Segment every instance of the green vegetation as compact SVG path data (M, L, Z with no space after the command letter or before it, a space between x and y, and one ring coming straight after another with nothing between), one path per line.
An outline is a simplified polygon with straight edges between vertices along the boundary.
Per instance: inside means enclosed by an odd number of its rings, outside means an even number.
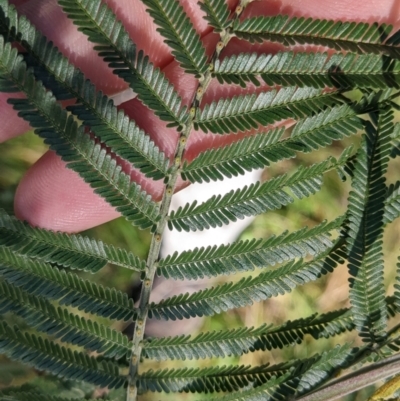
M112 10L100 0L58 0L59 6L86 36L107 65L138 94L138 100L178 134L175 152L170 158L151 140L149 134L103 93L24 17L6 0L0 0L0 91L8 94L10 103L33 128L28 135L0 145L0 348L0 399L8 401L41 400L149 400L162 399L215 400L330 400L360 390L348 399L364 399L374 392L368 385L400 373L399 351L400 273L398 238L400 208L398 100L400 83L400 35L387 25L294 18L286 16L243 18L249 0L243 0L233 12L223 0L205 0L200 4L207 20L220 39L210 57L185 10L175 0L142 0L182 70L196 80L197 89L188 105L168 78L134 42ZM12 202L15 189L24 172L48 147L122 215L120 219L82 234L66 234L33 227L13 216ZM160 257L162 238L170 231L207 231L249 216L258 217L232 244L193 249ZM191 202L173 212L170 206L179 178L196 184L225 180L255 169L265 169L261 181L199 203ZM213 278L207 288L150 302L155 275L171 280ZM195 317L206 317L199 332L160 338L144 337L148 318L173 322L178 326ZM246 53L224 56L224 50L235 37L248 42L278 42L284 47L275 55ZM194 129L208 135L237 136L222 146L202 151L192 160L184 156ZM147 178L163 185L162 199L156 199L125 172L121 160L131 164ZM209 101L205 94L214 81L244 88L246 92ZM295 53L289 47L294 44L322 45L337 52ZM134 280L142 282L138 303L131 296ZM396 380L387 397L396 397ZM131 339L127 333L129 324L135 324ZM13 95L23 91L24 98Z

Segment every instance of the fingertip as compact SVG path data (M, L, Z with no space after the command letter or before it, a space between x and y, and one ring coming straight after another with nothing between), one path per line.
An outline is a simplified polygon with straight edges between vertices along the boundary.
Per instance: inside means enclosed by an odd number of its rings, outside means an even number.
M31 225L53 230L72 233L82 231L104 223L119 217L118 213L98 195L74 172L66 167L64 162L53 152L49 151L33 165L21 181L17 189L14 203L15 213L18 218L26 221Z

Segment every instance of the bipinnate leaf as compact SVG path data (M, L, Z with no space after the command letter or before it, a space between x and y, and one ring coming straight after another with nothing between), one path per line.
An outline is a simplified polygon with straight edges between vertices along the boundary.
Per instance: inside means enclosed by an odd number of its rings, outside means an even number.
M167 157L145 131L151 126L139 126L60 52L25 16L19 16L14 1L0 0L0 92L8 94L8 102L61 159L127 220L142 229L151 229L151 242L147 262L120 248L76 234L69 235L30 226L0 209L0 352L10 359L48 373L78 401L97 396L116 401L126 391L126 401L135 401L146 392L200 393L208 401L265 401L317 399L325 389L346 392L327 381L345 369L400 352L400 336L395 322L388 331L386 323L400 312L400 262L397 271L394 296L385 298L383 240L384 228L400 216L400 180L385 184L390 162L400 154L400 123L395 123L400 84L400 32L383 23L349 22L285 16L258 16L246 8L252 1L202 0L196 4L172 0L138 0L139 16L153 20L160 35L151 38L170 48L171 60L164 59L171 81L146 53L146 45L135 42L113 10L117 3L104 0L58 0L59 6L90 42L111 71L129 85L131 92L154 116L152 135L161 139L165 125L176 140L176 150ZM189 335L158 338L145 337L148 318L173 321L214 315L252 305L290 292L298 287L317 280L346 262L350 273L350 308L273 323L264 320L255 327L240 327ZM264 238L241 240L219 246L195 247L165 256L160 253L167 227L181 231L206 230L284 207L320 191L325 173L337 172L341 181L352 181L346 212L329 222L307 210L308 227ZM299 161L275 167L283 172L224 194L211 194L203 203L192 202L171 212L171 203L178 185L221 181L310 152ZM86 279L87 273L95 273L109 264L139 272L142 281L138 304L127 293ZM197 280L208 276L220 280L191 294L183 292L151 303L155 273L171 280ZM362 348L353 348L347 343L299 360L292 348L353 331L365 342ZM62 392L51 397L50 390L30 384L0 391L1 401L64 401ZM235 358L259 351L290 360L273 365L255 363L257 355L251 355L252 366L236 365ZM145 177L147 189L158 179L159 202L131 179L130 166ZM280 50L271 54L254 52L245 42L277 42ZM227 361L172 366L169 361L199 360L208 358L231 358ZM327 146L344 139L351 144L338 159L331 156L337 151ZM203 132L202 152L196 155L195 142L191 136L194 130ZM189 74L195 92L179 96L186 78L181 74ZM122 334L122 321L129 322L133 336ZM192 10L198 10L204 21L194 21ZM302 45L322 46L324 51L311 51ZM369 365L368 370L392 365L385 358L382 366ZM108 280L109 272L102 270L100 280ZM231 135L214 141L212 134ZM106 393L94 386L118 390ZM78 392L86 385L91 391ZM344 377L345 387L353 388ZM233 275L229 282L222 275ZM167 361L164 366L152 361ZM225 144L215 149L213 143Z

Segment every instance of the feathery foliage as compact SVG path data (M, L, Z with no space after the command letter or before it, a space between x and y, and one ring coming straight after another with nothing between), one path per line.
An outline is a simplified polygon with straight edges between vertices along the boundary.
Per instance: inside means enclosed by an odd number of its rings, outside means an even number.
M252 270L256 268L263 268L297 258L317 254L332 245L329 236L329 232L340 227L343 219L339 218L331 223L324 223L309 230L305 228L297 232L290 233L286 232L277 237L271 237L267 240L238 241L231 244L190 250L180 254L176 253L159 261L157 273L167 278L182 279L196 279L208 276L218 276L224 274L230 274Z
M179 208L176 212L172 211L168 220L169 229L174 228L178 230L192 231L201 230L224 225L245 217L257 215L267 211L277 209L293 202L294 198L287 193L288 189L298 200L318 192L322 184L322 175L331 169L343 167L351 149L346 149L338 161L332 157L323 162L307 167L301 167L291 176L285 174L263 183L258 182L229 193L223 196L214 196L197 206L197 201Z
M166 299L156 304L150 304L149 315L158 319L173 320L201 316L210 316L233 308L237 308L267 299L273 296L282 295L290 291L298 285L302 285L332 271L341 260L340 252L328 252L317 255L312 262L305 262L301 259L296 262L290 262L272 271L263 272L254 277L249 276L240 280L236 283L230 282L191 294L185 294Z
M164 178L167 173L169 162L144 132L122 110L118 110L113 104L112 100L101 92L97 93L94 85L58 51L56 47L37 31L31 23L23 16L19 18L14 7L8 5L7 1L3 0L0 3L2 10L0 17L1 30L10 40L18 40L24 48L30 51L29 56L24 58L28 66L32 67L36 78L51 86L54 96L59 100L74 98L76 103L66 107L96 134L106 146L112 146L114 153L122 157L138 168L147 176L156 179Z
M118 76L125 80L138 95L145 105L152 109L162 120L170 122L170 126L180 126L187 120L186 110L181 104L181 99L162 72L152 64L142 51L137 52L136 48L122 24L108 7L99 0L60 0L59 2L63 9L90 41L96 44L95 48Z
M344 394L400 371L391 358L400 351L398 327L389 321L400 313L399 262L394 296L386 298L383 231L400 216L400 180L386 184L387 173L399 152L400 125L397 116L400 81L400 34L386 23L343 22L282 15L258 16L247 9L252 1L200 0L198 4L168 0L141 0L148 24L153 24L172 63L166 66L150 58L147 48L118 17L117 3L100 0L57 0L58 6L92 45L102 61L136 93L138 101L148 108L156 124L147 126L116 105L49 39L7 0L0 0L0 90L12 107L60 158L128 221L152 235L146 262L126 249L74 233L67 234L30 226L0 208L0 352L10 359L47 373L76 390L79 382L111 389L105 399L120 401L126 392L126 401L135 401L143 393L199 393L195 400L233 401L278 400L330 400L338 391ZM256 327L230 327L162 338L144 337L148 319L177 321L232 312L283 295L329 274L345 263L348 267L350 307L298 316L274 324L269 317ZM247 217L290 209L292 204L319 193L324 187L324 175L333 171L352 188L341 212L323 217L327 205L321 205L318 216L309 211L307 226L279 230L280 234L238 239L228 244L201 247L196 244L180 253L162 254L160 249L168 228L180 231L206 231ZM239 176L256 169L268 168L268 177L223 194L214 194L201 203L195 202L170 210L175 188L182 182L203 184ZM118 288L97 283L97 277L112 268L113 276L121 268L140 273L141 287L138 303ZM155 274L171 280L217 279L192 293L178 291L151 303ZM1 390L0 399L7 401L66 401L62 394L54 395L32 384ZM245 42L279 42L280 52L272 54L250 51ZM355 373L351 383L344 377L328 382L342 371L373 360L379 363ZM169 132L176 141L175 150L164 153L161 146ZM133 323L132 340L114 321ZM202 360L202 365L170 366L170 361ZM293 50L294 45L324 46L324 51ZM339 343L345 334L344 344L321 349L321 338ZM203 136L200 153L190 135L197 130ZM309 358L292 351L306 342ZM283 363L266 364L272 349ZM250 366L230 359L249 354ZM361 349L349 344L357 336L364 341ZM102 391L73 398L97 398ZM192 12L197 12L205 18L200 25ZM263 351L262 363L252 354ZM225 92L217 83L232 87ZM132 180L138 175L143 187ZM230 40L239 39L230 49ZM194 93L181 92L191 87Z
M362 121L356 114L357 106L341 105L326 109L316 115L297 122L290 138L280 140L285 129L277 129L247 137L227 146L201 152L191 164L185 163L182 173L183 178L192 182L204 182L222 180L227 177L237 176L251 170L265 167L282 160L295 157L298 152L309 152L331 144L332 142L354 134L362 128Z
M217 62L213 74L220 82L233 83L245 87L248 81L260 86L259 77L268 85L292 86L321 88L332 87L348 89L355 88L399 88L400 78L400 65L399 60L377 54L359 55L355 53L335 54L330 56L326 53L305 53L283 52L276 55L260 54L262 55L244 53L225 58Z
M155 22L159 27L158 30L165 39L164 41L173 49L172 54L186 72L194 74L198 78L204 78L204 75L207 70L207 58L200 39L188 17L181 6L172 0L143 0L143 3L148 7L149 13L153 18Z
M0 246L0 253L1 257L0 270L3 278L14 285L21 288L30 294L44 297L53 300L57 300L63 305L68 305L75 306L86 312L114 319L122 319L127 320L135 316L135 310L133 306L133 301L123 293L114 289L107 288L90 281L81 279L76 275L56 268L46 263L26 258L11 251L7 248Z
M268 40L280 42L286 46L297 44L315 44L330 47L336 50L345 50L360 53L365 52L369 53L386 54L394 58L398 58L399 52L398 45L399 39L397 33L391 35L392 27L386 24L375 24L323 20L308 18L291 18L287 16L278 15L274 17L254 17L246 19L242 21L235 21L233 27L233 31L236 36L240 38L252 41L259 41Z
M14 217L10 216L4 211L0 209L0 245L8 247L22 255L37 258L46 262L51 262L59 265L76 269L80 269L95 273L108 263L140 271L145 269L145 262L126 250L102 243L103 242L76 235L68 235L47 230L34 228L18 220Z
M382 245L384 206L386 191L385 178L391 147L391 135L393 131L393 115L392 110L381 109L375 118L377 123L376 129L371 123L367 125L366 132L359 150L353 178L353 190L349 196L349 224L348 239L350 283L350 294L356 326L365 341L376 341L385 336L387 314L384 299L383 266Z
M213 133L224 134L255 129L260 125L268 125L289 118L301 118L321 110L324 106L332 105L341 101L341 98L336 96L335 93L325 93L313 88L303 88L289 87L277 91L273 90L257 94L253 94L223 99L204 106L201 111L199 110L194 121L194 128L199 128L206 133L209 131Z

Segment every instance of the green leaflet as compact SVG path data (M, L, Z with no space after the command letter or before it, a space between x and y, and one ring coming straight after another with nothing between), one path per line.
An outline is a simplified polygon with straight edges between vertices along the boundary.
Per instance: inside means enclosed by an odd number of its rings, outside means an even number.
M95 86L59 52L57 48L36 30L32 24L23 16L19 18L14 7L8 5L7 0L1 0L0 29L12 40L18 40L24 47L30 51L29 56L25 56L25 61L34 68L35 76L42 81L46 87L50 87L55 97L59 100L75 98L76 102L67 108L94 132L102 141L105 145L110 146L117 155L125 159L141 170L146 176L156 179L164 178L168 172L169 161L150 139L148 135L126 116L123 110L118 110L107 96L100 92L96 92Z
M145 269L145 262L126 250L109 245L99 241L78 235L70 235L32 227L7 214L4 210L0 209L0 245L4 245L21 254L40 259L46 262L50 262L67 267L88 271L94 273L109 263L130 269L141 271Z
M215 32L220 32L227 28L229 24L228 20L230 13L226 3L222 1L218 0L204 0L203 2L199 2L200 7L206 14L204 17L214 29Z
M328 251L316 256L311 262L305 262L301 259L295 262L290 262L272 271L265 271L253 277L249 276L242 279L235 283L230 282L190 294L184 294L165 299L156 304L150 303L149 316L159 319L172 320L188 318L198 316L211 316L232 309L241 307L289 292L298 285L302 285L332 271L342 260L343 254L340 249L334 252Z
M201 153L190 163L185 162L181 175L183 179L193 182L205 182L221 180L227 177L237 176L251 170L266 167L273 163L289 158L295 157L296 152L309 152L331 144L335 140L354 134L363 127L362 121L357 115L358 104L351 105L340 105L329 108L311 117L306 118L297 122L292 132L292 138L280 140L284 132L283 128L272 130L247 137L224 147L208 150Z
M387 169L391 147L391 135L393 131L393 112L389 109L381 109L378 114L377 129L372 124L368 124L358 155L355 166L352 188L349 197L349 229L348 236L350 284L350 295L356 327L365 342L376 341L385 336L387 311L384 301L383 260L382 242L385 199L387 190L384 175Z
M29 333L21 332L18 328L13 329L4 322L0 322L0 350L9 357L14 360L21 361L40 370L50 371L58 376L73 379L84 380L97 385L112 388L124 386L125 378L119 375L118 369L117 365L105 361L101 362L97 362L95 358L60 346L53 342Z
M242 21L235 21L233 27L233 31L237 37L252 41L259 41L266 40L279 42L287 46L297 44L311 44L327 46L337 50L343 50L362 53L363 52L389 55L397 59L400 54L400 50L397 46L399 41L397 33L390 37L392 26L385 24L374 24L325 20L300 17L301 18L279 15L272 17L266 17L262 16L249 18Z
M0 39L0 70L14 86L26 93L28 99L8 99L14 108L19 111L18 115L28 121L35 129L35 133L44 138L51 148L57 152L67 164L68 167L79 173L81 177L95 189L95 193L99 194L134 224L144 229L152 226L158 219L158 208L149 195L142 190L140 186L130 181L130 176L122 172L121 168L113 158L87 135L81 127L79 128L74 120L56 101L51 92L47 92L40 82L35 81L31 71L27 69L21 58L9 44ZM4 90L0 81L0 91Z
M329 158L325 161L308 167L299 167L295 174L291 176L284 174L263 183L258 182L234 191L233 190L225 195L213 196L198 206L196 201L191 204L187 204L176 211L172 211L168 220L169 229L175 228L179 231L196 231L224 225L247 216L253 216L271 210L278 209L294 201L293 197L287 193L289 189L296 198L301 199L317 192L322 184L322 175L328 171L343 166L348 158L351 148L347 148L340 159Z
M127 297L127 295L113 288L111 289L80 278L76 275L56 268L48 264L30 259L13 252L7 248L0 246L0 273L4 279L14 286L19 287L31 295L41 296L50 300L57 300L61 305L72 306L84 311L90 313L116 320L127 320L135 318L136 312L133 304L133 300Z
M152 64L142 51L137 52L136 48L122 24L111 10L100 0L57 0L63 9L90 41L96 44L95 48L118 76L125 80L138 95L144 104L153 110L160 119L169 122L171 126L183 126L188 116L185 107L182 107L180 98L162 72Z
M252 270L256 268L266 268L282 262L309 255L316 255L332 245L329 237L332 230L339 229L344 219L341 217L329 223L325 222L311 229L304 228L292 233L285 232L277 237L273 236L265 240L238 241L231 244L190 250L168 256L160 261L157 269L157 273L167 278L180 279L197 279L205 277L219 276L223 274L230 274Z
M155 23L159 26L158 30L165 39L164 42L172 48L172 54L186 72L193 74L198 78L204 78L204 75L208 68L207 63L207 59L204 48L200 39L189 18L186 14L182 6L178 5L175 0L143 0L143 2L148 8L148 12L153 18Z
M244 53L227 57L221 61L217 60L213 74L221 83L233 83L245 87L247 82L252 82L259 86L259 77L268 85L294 86L322 88L326 87L347 88L375 88L400 87L400 64L399 60L376 54L337 53L330 56L326 53L304 53L282 52L275 55L265 54L257 55L256 53L248 54Z
M206 104L202 109L197 112L194 122L195 129L200 129L207 133L209 131L213 133L225 134L259 128L259 125L266 126L275 122L290 118L302 118L319 111L325 107L342 101L342 99L336 97L336 93L328 93L312 88L305 88L287 87L278 91L274 90L257 94L243 95L225 99L221 99L210 104Z

